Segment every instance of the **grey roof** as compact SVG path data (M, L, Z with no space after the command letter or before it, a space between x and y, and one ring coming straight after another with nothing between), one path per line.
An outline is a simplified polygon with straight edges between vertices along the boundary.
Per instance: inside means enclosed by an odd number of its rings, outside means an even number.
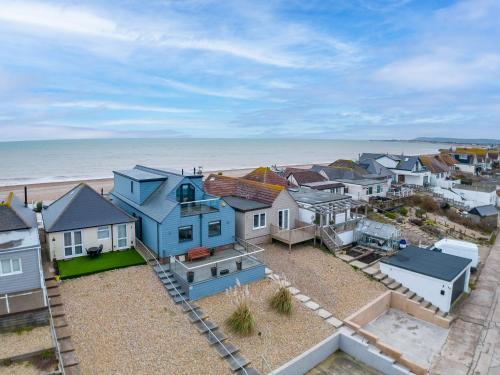
M371 237L374 237L382 239L392 239L399 238L400 234L398 230L395 226L388 224L382 223L367 219L363 219L363 220L359 222L356 228L356 231L367 235Z
M406 249L401 250L395 255L382 258L380 262L404 269L417 273L446 281L451 281L461 273L473 260L413 246L409 245Z
M412 170L415 165L419 162L419 157L417 156L406 156L402 155L398 164L395 169L406 170Z
M497 208L493 205L486 205L482 206L479 206L474 208L469 211L470 214L473 214L478 215L482 217L490 216L494 216L498 215L498 212Z
M387 156L391 158L392 158L390 155L381 153L362 153L359 157L359 162L363 162L367 160L373 159L377 159L383 156Z
M356 180L340 179L335 180L337 181L344 184L353 184L357 185L366 186L378 184L382 184L380 180L370 179L360 179Z
M351 180L362 179L365 177L362 175L357 173L350 169L346 168L341 168L327 167L319 165L312 165L311 170L318 172L324 171L330 181L342 179Z
M257 210L271 207L270 205L253 200L243 198L234 196L227 196L222 199L227 202L227 204L233 208L238 211L245 212Z
M348 199L352 199L347 195L336 194L324 191L315 190L311 189L299 189L297 190L289 189L290 194L291 194L295 201L312 205L317 204L330 202Z
M27 229L31 228L36 227L36 214L30 209L23 206L25 205L14 196L13 195L10 206L0 206L0 232L12 231L17 230Z
M364 161L359 163L360 166L367 170L370 174L370 176L388 177L392 177L394 174L392 171L373 159L368 159Z
M487 192L491 192L496 191L496 186L494 185L485 184L479 185L471 185L457 184L452 187L452 189L466 190L471 191Z
M385 156L394 160L398 162L398 163L395 169L406 170L412 170L415 164L419 162L419 156L396 155L392 154L374 153L362 153L359 158L359 162L366 164L370 159L375 160L381 157Z
M114 205L87 185L82 183L78 185L74 188L47 207L42 210L42 216L46 232L55 232L107 225L130 222L136 219Z
M168 177L154 173L152 173L148 171L143 170L134 168L134 169L115 171L113 172L115 173L129 178L136 181L159 181L164 180Z
M332 181L317 181L319 182L314 182L306 183L302 184L302 186L312 188L310 189L322 190L334 188L343 187L345 186L341 183Z

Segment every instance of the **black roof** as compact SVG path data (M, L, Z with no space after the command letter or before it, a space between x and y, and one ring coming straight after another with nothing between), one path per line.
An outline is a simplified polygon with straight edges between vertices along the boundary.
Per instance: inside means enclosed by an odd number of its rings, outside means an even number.
M227 196L222 199L230 206L234 209L238 211L245 212L257 210L271 207L270 205L253 200L243 198L234 196Z
M26 207L13 195L10 206L0 206L0 232L29 229L36 226L36 216L34 212L30 209Z
M124 211L114 205L107 199L87 185L82 183L74 188L47 207L42 210L42 215L46 232L55 232L108 225L112 224L127 223L137 220Z
M481 216L481 217L494 216L498 215L498 211L496 207L492 205L485 205L483 206L479 206L474 208L469 211L470 214L473 214Z
M462 272L472 261L469 259L413 246L410 246L398 252L393 256L388 256L381 259L381 262L387 264L435 278L446 281L451 281Z

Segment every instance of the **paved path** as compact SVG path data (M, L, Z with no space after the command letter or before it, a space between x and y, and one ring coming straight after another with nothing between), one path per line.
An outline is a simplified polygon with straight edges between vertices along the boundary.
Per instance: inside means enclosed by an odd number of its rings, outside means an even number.
M442 350L441 355L435 363L430 373L436 375L454 374L459 375L491 375L500 374L500 238L497 238L496 243L492 248L476 284L475 289L457 309L455 313L458 318L452 325L447 341Z

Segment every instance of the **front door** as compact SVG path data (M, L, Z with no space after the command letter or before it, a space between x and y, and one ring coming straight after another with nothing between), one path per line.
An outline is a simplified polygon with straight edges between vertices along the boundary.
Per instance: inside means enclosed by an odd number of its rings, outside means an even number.
M285 209L283 210L279 210L278 215L278 220L279 228L283 230L288 230L289 228L289 209Z
M78 256L83 254L82 233L79 229L78 231L64 232L64 257L71 257Z
M398 175L398 183L405 183L405 175Z

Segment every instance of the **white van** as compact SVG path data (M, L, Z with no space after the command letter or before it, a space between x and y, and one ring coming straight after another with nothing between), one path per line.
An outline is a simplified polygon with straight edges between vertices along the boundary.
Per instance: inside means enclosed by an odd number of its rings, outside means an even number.
M479 250L477 245L473 243L469 242L446 238L435 243L431 249L431 250L435 251L439 251L444 253L453 255L465 258L471 259L472 261L471 268L477 269L479 261Z

